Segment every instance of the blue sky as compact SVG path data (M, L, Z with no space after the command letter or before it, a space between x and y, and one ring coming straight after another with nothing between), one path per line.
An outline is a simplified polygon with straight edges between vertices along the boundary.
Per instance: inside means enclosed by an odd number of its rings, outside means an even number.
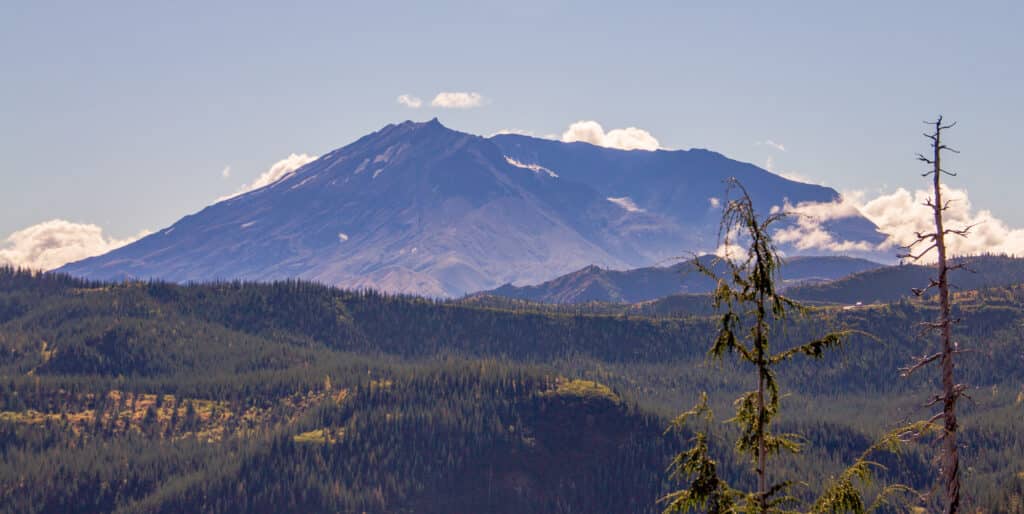
M964 173L950 183L968 191L974 209L987 209L1013 227L1023 226L1018 122L1024 120L1023 3L1008 2L736 2L725 8L718 2L303 2L299 7L274 3L184 2L14 2L0 4L0 147L3 151L0 237L52 218L99 225L109 237L121 238L166 226L248 183L290 153L322 154L393 121L439 117L448 127L484 135L508 128L559 135L575 120L596 120L606 128L640 127L668 148L707 148L772 169L871 197L901 188L925 188L914 153L926 150L921 121L941 113L961 124L948 137L963 153L950 163ZM477 92L483 105L472 109L431 108L430 100L441 91ZM395 101L403 93L424 99L424 106L413 110Z

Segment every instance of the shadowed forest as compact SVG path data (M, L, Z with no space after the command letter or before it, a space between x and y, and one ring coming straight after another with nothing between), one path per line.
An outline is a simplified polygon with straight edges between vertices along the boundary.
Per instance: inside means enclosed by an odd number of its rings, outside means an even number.
M736 363L705 358L718 318L704 313L666 312L654 317L619 312L597 313L521 303L514 307L485 306L335 289L306 282L177 285L155 282L97 283L6 268L0 271L0 442L0 504L6 512L283 512L660 512L659 498L676 487L665 474L668 463L689 441L689 432L666 432L669 420L710 390L710 403L722 412L752 384ZM788 361L779 372L785 395L778 429L804 436L804 452L780 460L780 473L808 483L794 493L810 495L887 430L925 414L920 404L937 385L927 373L900 379L897 370L928 348L917 324L935 317L934 304L926 297L852 309L825 305L785 322L785 337L801 342L825 327L859 330L842 350L819 361ZM983 512L1016 512L1021 508L1024 479L1021 468L1024 355L1019 344L1024 331L1024 286L956 292L960 340L981 351L962 356L962 380L973 385L972 399L961 406L965 504ZM936 465L930 445L911 445L899 454L883 455L882 483L899 482L929 493ZM754 482L745 458L733 452L727 429L710 441L722 472L735 486Z

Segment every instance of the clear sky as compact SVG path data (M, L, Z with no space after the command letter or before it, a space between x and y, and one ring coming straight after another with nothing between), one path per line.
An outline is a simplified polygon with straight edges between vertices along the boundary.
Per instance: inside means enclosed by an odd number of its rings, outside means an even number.
M1020 126L1024 119L1024 2L727 2L620 2L304 2L298 7L281 2L55 2L7 0L0 5L0 171L0 236L55 218L99 225L112 237L127 237L145 229L157 230L243 186L291 153L322 154L392 122L438 116L448 127L484 135L508 128L559 135L575 120L596 120L607 129L635 126L650 132L665 148L708 148L782 172L869 196L925 186L913 154L926 149L921 121L941 113L960 123L948 140L963 152L951 162L963 175L949 182L968 191L974 207L988 209L1014 227L1023 226ZM429 101L442 91L475 92L482 96L481 106L469 109L432 108ZM395 101L403 93L423 100L416 110Z

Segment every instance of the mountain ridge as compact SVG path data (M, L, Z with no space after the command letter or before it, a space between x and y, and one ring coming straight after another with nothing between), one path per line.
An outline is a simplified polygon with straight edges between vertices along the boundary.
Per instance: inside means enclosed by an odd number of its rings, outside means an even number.
M604 269L592 265L537 285L519 287L507 284L495 289L481 292L477 295L494 295L543 303L572 304L592 302L621 303L635 303L655 300L675 294L704 294L713 290L715 282L698 271L692 260L688 260L664 267L649 267L623 271ZM785 259L780 271L784 286L791 287L803 283L825 282L842 278L855 273L883 267L884 265L863 259L838 256L803 256ZM718 269L713 256L700 256L699 260L703 265Z
M781 205L787 201L828 201L839 197L833 189L794 182L707 150L631 151L505 135L487 138L448 129L436 120L391 124L324 155L267 186L213 204L145 238L107 254L69 264L57 270L92 279L154 278L182 282L232 279L269 280L300 278L350 288L367 288L437 297L455 297L507 283L536 283L593 264L622 269L646 266L691 249L714 249L719 211L713 200L724 193L723 179L737 175L762 205ZM853 218L835 230L859 233L867 219Z

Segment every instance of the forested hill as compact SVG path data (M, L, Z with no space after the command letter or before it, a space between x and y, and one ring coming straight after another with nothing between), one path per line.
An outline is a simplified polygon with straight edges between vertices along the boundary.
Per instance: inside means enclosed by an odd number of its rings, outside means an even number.
M513 298L545 303L570 304L593 302L633 303L653 300L675 294L695 294L708 293L714 289L715 281L701 273L692 259L669 266L650 267L628 270L613 270L590 266L537 285L516 287L510 284L479 294ZM882 267L882 265L865 259L839 256L798 256L786 260L780 271L783 282L788 285L825 282L848 276L855 273ZM719 272L724 272L724 266L712 256L707 255L697 258L700 263Z
M936 273L933 267L914 265L902 265L885 267L864 271L827 283L798 285L788 290L787 294L802 301L845 304L877 302L890 302L912 295L914 289L926 288ZM1024 259L1000 255L981 255L954 259L949 264L964 266L950 273L950 281L957 290L968 290L1024 284Z
M624 271L607 270L592 266L535 286L505 286L468 297L469 303L500 304L500 300L487 297L499 297L538 303L559 304L585 304L590 303L621 304L617 306L601 306L601 310L660 314L684 312L706 312L710 302L698 296L710 293L715 282L698 271L690 260L673 266L646 268ZM785 260L780 273L786 295L799 300L819 304L843 304L890 302L914 296L913 289L927 286L935 271L928 266L912 265L885 266L865 260L846 257L795 257ZM964 264L964 268L954 272L950 278L958 289L967 290L1014 285L1024 283L1024 259L997 255L983 255L954 259L953 264ZM720 274L725 272L725 266L709 256L702 256L700 261Z
M687 434L663 434L668 417L689 406L703 389L721 404L750 386L729 364L713 365L704 361L716 321L702 316L652 318L524 308L498 308L341 290L303 282L264 284L230 283L184 286L154 282L98 283L2 269L0 278L0 512L658 512L657 498L669 489L663 471ZM928 378L898 379L896 369L927 350L916 325L934 315L928 304L907 301L858 309L822 308L785 328L794 341L831 326L861 329L878 338L851 340L851 350L835 358L789 365L782 372L783 385L791 394L781 428L805 434L809 442L802 460L784 473L813 484L834 473L895 420L927 414L913 407L927 398ZM965 355L958 371L977 390L964 418L964 460L973 466L968 483L978 504L1000 513L1023 493L1018 459L1024 449L1020 411L1024 364L1019 342L1024 334L1024 287L958 293L960 341L982 351ZM930 467L927 448L894 460L886 477L925 487ZM751 479L725 443L716 450L724 473L738 484Z

